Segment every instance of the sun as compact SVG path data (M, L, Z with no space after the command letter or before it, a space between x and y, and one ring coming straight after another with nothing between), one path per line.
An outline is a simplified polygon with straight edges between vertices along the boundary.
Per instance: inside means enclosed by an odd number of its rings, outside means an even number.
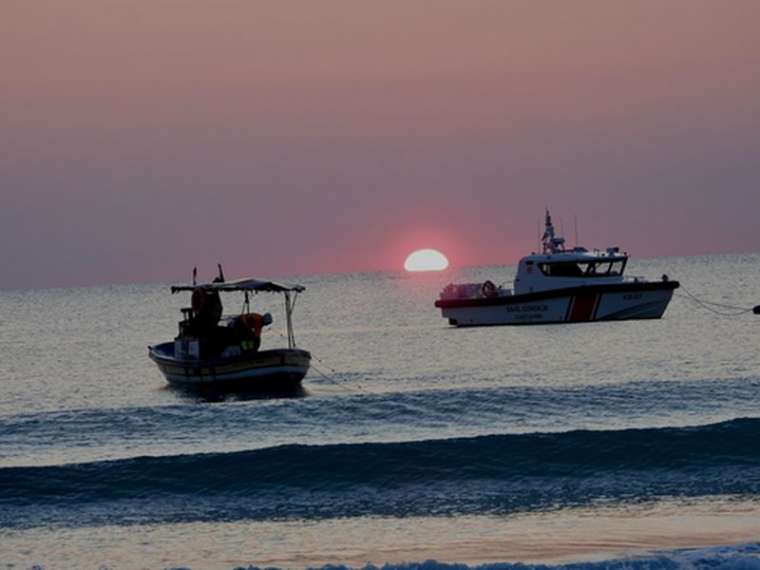
M405 270L409 272L430 271L440 271L448 268L449 262L445 255L438 251L433 249L420 249L409 254L405 261L404 266Z

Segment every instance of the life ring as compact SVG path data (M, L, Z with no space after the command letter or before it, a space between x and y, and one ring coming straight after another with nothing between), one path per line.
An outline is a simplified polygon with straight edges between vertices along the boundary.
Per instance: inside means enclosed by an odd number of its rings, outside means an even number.
M494 297L496 294L496 286L492 281L488 280L483 283L481 290L484 297Z

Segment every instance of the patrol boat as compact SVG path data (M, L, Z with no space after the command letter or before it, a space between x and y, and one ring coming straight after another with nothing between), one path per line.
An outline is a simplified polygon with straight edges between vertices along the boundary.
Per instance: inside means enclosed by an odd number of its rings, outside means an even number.
M171 293L191 292L191 307L181 309L184 318L179 322L179 334L174 340L148 347L150 359L155 362L170 385L194 388L281 391L297 389L310 368L311 354L307 351L296 348L292 314L298 295L306 289L301 285L287 285L251 278L226 281L219 265L219 276L211 283L195 284L195 271L192 285L171 286ZM250 296L260 293L281 293L284 298L288 347L260 350L262 329L273 322L269 312L262 315L250 311ZM241 292L245 295L241 314L224 316L219 293Z
M542 238L542 253L529 255L520 259L512 290L498 286L490 281L479 283L450 284L444 288L435 304L452 326L504 325L587 322L593 321L661 318L679 284L665 275L658 281L649 281L641 277L625 277L624 273L629 257L617 247L590 251L583 247L565 248L565 238L556 235L548 208L545 215L545 231Z

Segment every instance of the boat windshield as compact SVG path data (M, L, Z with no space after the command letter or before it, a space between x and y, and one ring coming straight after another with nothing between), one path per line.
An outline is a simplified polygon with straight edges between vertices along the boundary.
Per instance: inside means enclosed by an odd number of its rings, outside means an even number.
M604 261L572 262L564 261L538 264L539 268L544 275L552 277L601 277L620 276L623 272L627 260Z

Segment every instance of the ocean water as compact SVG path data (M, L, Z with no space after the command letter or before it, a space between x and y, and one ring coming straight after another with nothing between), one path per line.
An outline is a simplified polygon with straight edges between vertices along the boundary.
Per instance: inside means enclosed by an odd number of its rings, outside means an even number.
M295 315L297 345L312 352L314 367L294 397L201 396L170 389L147 355L147 345L172 338L186 296L170 295L166 284L0 292L0 568L137 568L360 567L417 568L512 567L760 568L760 317L747 313L730 317L709 312L678 291L662 320L525 327L451 328L432 305L438 291L451 280L511 282L514 266L493 266L426 274L378 273L305 276ZM760 304L760 254L632 260L627 273L657 278L665 272L701 299L745 307ZM264 294L254 299L256 309L272 311L276 323L264 335L263 348L285 345L281 298ZM240 307L241 298L224 298L231 312Z

